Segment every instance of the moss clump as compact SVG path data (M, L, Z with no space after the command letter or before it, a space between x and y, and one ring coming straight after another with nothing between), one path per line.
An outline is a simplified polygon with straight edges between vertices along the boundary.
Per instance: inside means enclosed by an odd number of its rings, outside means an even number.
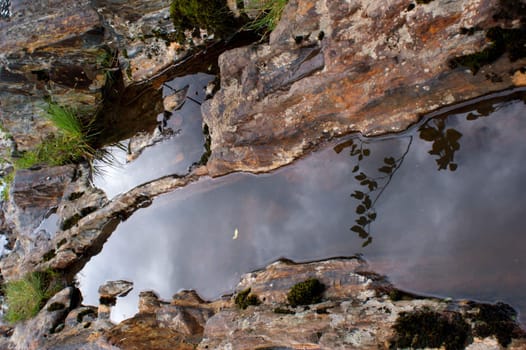
M78 223L78 221L83 217L78 213L77 213L72 216L64 220L60 226L61 230L63 230L64 231L69 229Z
M56 252L54 248L43 255L42 259L44 260L42 261L49 261L55 257L56 256Z
M238 293L235 298L235 304L241 309L245 309L249 306L256 306L261 304L261 302L256 295L252 294L250 294L251 290L252 289L248 288Z
M517 315L516 311L508 305L503 303L498 303L494 305L486 304L481 304L479 307L479 311L475 318L474 335L482 338L494 335L503 347L507 347L511 342L512 338L520 336L521 331L515 321Z
M8 322L13 323L25 320L35 316L38 312L50 298L64 287L64 284L58 273L53 271L47 271L45 272L33 272L25 275L22 279L6 283L4 287L6 302L8 309L3 318Z
M391 344L391 348L439 348L444 346L446 350L451 350L464 349L467 344L470 331L470 327L459 313L453 312L443 314L425 309L416 311L399 313L400 314L393 327L396 333L395 339Z
M200 28L205 29L209 32L219 36L223 36L236 30L239 26L235 18L228 8L225 0L210 0L206 1L198 0L172 0L170 7L170 13L174 26L178 32L176 40L182 43L185 39L184 31L187 30L191 31L193 36L198 36Z
M449 61L450 68L455 68L459 66L463 66L469 68L474 75L479 71L482 66L489 64L495 61L507 51L510 61L515 61L526 56L526 28L512 29L505 29L498 27L492 27L486 33L486 37L490 42L486 48L479 52L454 58Z
M293 286L289 291L287 295L287 299L290 305L294 307L301 305L308 305L318 303L321 301L323 293L325 289L325 285L321 283L318 279L310 278Z

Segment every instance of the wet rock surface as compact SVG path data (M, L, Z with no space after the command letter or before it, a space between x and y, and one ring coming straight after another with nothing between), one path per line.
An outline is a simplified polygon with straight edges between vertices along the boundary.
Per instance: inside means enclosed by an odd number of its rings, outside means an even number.
M496 0L476 0L459 2L429 1L413 4L398 0L378 2L374 1L331 2L307 0L292 0L285 9L282 19L271 35L268 45L255 45L225 52L220 58L221 88L214 98L203 106L204 118L211 131L212 153L208 166L213 176L236 170L259 172L267 171L289 163L329 138L357 131L370 135L400 131L418 120L421 115L440 107L511 87L521 81L513 75L526 63L521 55L501 54L474 73L469 67L451 66L452 58L480 52L493 45L486 37L490 28L517 28L521 34L524 30L524 12L520 4Z
M0 261L2 276L9 281L33 270L55 269L64 272L70 281L90 257L96 254L117 225L159 195L189 184L208 174L218 176L234 171L264 172L285 165L332 138L357 131L372 135L403 130L428 112L450 104L523 84L525 59L504 54L474 71L468 67L451 66L452 59L483 51L489 44L485 33L494 26L524 31L524 11L516 11L507 1L473 0L462 2L433 1L426 4L408 4L400 0L344 2L291 0L269 43L231 50L220 57L221 88L214 98L202 106L210 132L212 152L207 167L197 167L187 177L168 176L140 186L111 200L89 184L89 170L82 167L51 168L51 176L18 172L13 189L12 209L7 220L18 236L12 253ZM0 345L9 349L188 349L244 349L249 348L328 349L405 347L416 339L412 329L402 334L403 317L429 318L460 333L459 340L470 349L492 349L504 344L516 350L526 347L524 336L508 306L420 298L398 291L382 277L369 272L361 259L341 259L305 264L280 261L263 270L244 276L236 292L247 291L258 300L241 311L235 306L235 297L207 304L192 292L179 293L171 302L160 301L154 293L142 293L138 315L115 326L104 315L110 310L82 306L72 287L48 301L65 305L57 311L45 307L35 319L16 326L13 334L1 339ZM108 37L116 38L121 54L118 65L126 87L138 83L130 92L131 100L149 99L172 72L168 66L182 57L177 44L166 40L172 30L166 2L128 3L124 7L111 1L47 2L45 7L38 2L13 1L13 17L8 21L0 20L0 28L6 32L0 40L0 88L2 125L9 131L18 151L30 149L56 130L41 116L48 97L92 116L102 100L108 67L102 66L99 57L112 51L103 45ZM294 285L316 277L325 287L320 304L290 307L288 294ZM58 232L30 237L42 219L56 206L60 220ZM448 347L448 339L439 338L434 344ZM156 108L163 108L160 97Z
M193 290L176 293L170 302L160 300L154 292L148 291L140 293L139 312L133 317L115 325L98 318L94 308L82 306L61 314L60 322L49 322L62 324L55 332L44 337L37 331L30 332L36 321L19 325L10 341L4 338L4 343L12 349L30 349L36 343L39 349L115 349L268 349L274 348L285 349L383 349L407 347L407 339L420 349L422 340L429 341L427 348L496 349L505 344L509 349L523 349L526 345L525 335L513 319L514 311L504 303L495 305L423 297L398 290L383 277L370 271L366 263L359 258L338 258L316 262L299 264L284 260L269 265L265 269L244 275L236 288L237 294L248 288L259 300L259 304L240 309L235 302L235 295L212 302L203 301ZM291 307L287 298L294 286L309 279L316 279L326 287L320 298L313 304ZM420 317L430 318L431 323L422 322L420 327L403 323ZM35 319L48 317L49 312L44 309ZM440 328L433 328L434 323L446 327L446 333ZM451 329L456 332L456 340L450 340ZM42 329L49 329L49 323L42 324ZM462 344L455 348L450 344Z
M0 97L2 101L0 111L2 126L9 131L20 151L31 149L56 130L42 115L46 105L46 99L51 98L57 102L80 110L87 115L94 114L98 104L102 101L102 89L105 83L104 68L96 61L107 51L103 48L104 40L104 31L101 27L98 14L90 7L90 1L73 1L66 3L54 0L45 3L21 0L12 2L11 11L13 15L9 20L0 20L0 29L3 33L0 39Z

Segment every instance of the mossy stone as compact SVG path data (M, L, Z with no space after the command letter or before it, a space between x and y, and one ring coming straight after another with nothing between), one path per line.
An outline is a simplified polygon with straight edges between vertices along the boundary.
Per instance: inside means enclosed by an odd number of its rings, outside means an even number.
M252 289L248 288L238 293L235 298L235 304L241 309L245 309L249 306L256 306L261 304L260 300L259 299L256 295L252 294L250 294L251 290Z
M470 327L458 312L440 313L426 309L409 312L401 312L393 327L396 333L396 338L391 344L391 348L439 348L444 346L446 350L457 350L464 349L467 344L470 333Z
M325 289L325 285L318 280L314 278L310 278L293 286L289 291L287 295L287 299L290 305L294 307L301 305L308 305L317 303L321 301L323 293Z

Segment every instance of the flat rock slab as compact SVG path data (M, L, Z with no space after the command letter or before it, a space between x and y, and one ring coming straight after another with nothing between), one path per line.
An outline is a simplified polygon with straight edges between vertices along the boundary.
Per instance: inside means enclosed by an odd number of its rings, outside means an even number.
M212 176L235 171L265 172L287 164L331 138L355 132L371 135L402 131L425 114L442 107L521 84L515 75L526 63L524 58L511 62L507 53L489 65L482 66L476 74L466 67L451 68L451 59L480 51L487 47L486 31L491 27L516 28L522 24L521 4L498 0L432 1L427 4L416 4L402 0L377 1L373 0L341 1L308 0L290 0L277 27L271 34L269 43L231 50L220 56L221 88L213 99L203 104L204 121L210 128L212 153L208 165Z

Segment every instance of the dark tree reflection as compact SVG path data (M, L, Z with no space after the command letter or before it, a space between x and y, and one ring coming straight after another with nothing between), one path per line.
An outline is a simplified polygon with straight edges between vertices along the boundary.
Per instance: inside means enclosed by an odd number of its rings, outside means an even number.
M459 139L462 137L462 134L453 128L446 129L446 124L445 119L441 118L437 119L432 119L421 126L418 130L420 134L420 138L429 142L433 142L432 148L429 152L429 154L437 156L436 162L438 166L438 170L444 170L448 169L451 171L455 171L459 165L454 161L455 152L460 149Z
M358 203L355 209L357 216L355 223L350 229L357 234L360 238L364 239L363 248L372 242L371 229L371 224L377 219L377 214L375 206L396 173L401 166L412 144L412 136L409 136L407 146L405 151L401 156L397 158L391 156L383 158L383 164L372 174L361 168L361 162L371 155L371 150L367 147L368 143L359 139L352 139L334 147L335 153L341 153L345 148L350 148L350 156L356 159L356 164L353 169L354 179L358 182L362 189L354 191L351 195Z

